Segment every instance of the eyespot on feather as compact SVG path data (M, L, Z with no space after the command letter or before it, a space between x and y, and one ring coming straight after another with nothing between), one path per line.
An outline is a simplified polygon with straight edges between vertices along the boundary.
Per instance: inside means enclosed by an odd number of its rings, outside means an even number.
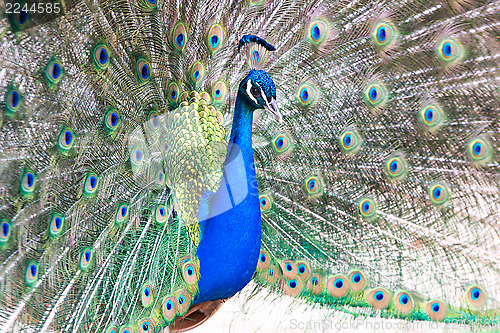
M299 86L299 87L297 91L297 99L300 103L302 106L307 107L312 106L315 101L317 97L318 91L316 87L310 82L306 82Z
M82 250L80 257L80 269L83 271L85 271L89 269L92 263L93 252L92 248L86 248Z
M63 230L64 224L64 215L56 213L54 213L50 219L49 222L49 232L50 236L54 239L58 237L59 237Z
M274 150L276 154L281 155L287 153L291 151L293 147L293 143L290 137L285 133L281 133L276 136L272 141Z
M383 106L387 99L387 95L385 86L380 83L376 82L377 83L372 83L368 85L365 91L365 99L369 107L375 108Z
M351 290L356 293L359 292L363 291L367 285L367 281L363 272L359 270L354 270L349 273L348 279L350 284L350 286Z
M271 262L271 258L268 252L264 250L261 250L258 261L257 266L258 269L262 271L263 271L267 270Z
M463 48L459 41L455 39L451 38L446 38L441 41L438 45L436 51L440 59L446 64L451 65L458 63L463 57Z
M150 307L153 303L153 289L150 283L146 283L140 290L141 298L141 302L143 307L146 308Z
M261 194L259 197L260 208L262 212L266 212L270 211L273 207L273 200L271 196L266 193Z
M431 321L441 321L445 318L447 311L447 306L445 303L440 300L435 300L428 302L425 307L425 311L429 317Z
M274 264L270 264L267 270L263 271L261 274L261 278L269 284L274 285L281 277L282 276L279 268Z
M0 221L0 227L1 225L0 232L0 248L4 247L10 239L12 233L10 221L3 219Z
M96 174L92 172L88 172L84 183L84 193L86 196L90 196L94 195L97 191L98 188L99 178Z
M335 298L341 298L345 296L349 293L350 287L349 282L345 276L341 275L336 275L328 279L327 286L327 293L331 296Z
M190 285L196 284L198 281L199 277L197 269L194 263L192 262L188 262L183 264L182 269L182 275L184 279L185 282Z
M200 61L195 61L191 67L190 77L193 83L196 84L200 83L203 80L205 72L205 69L203 65Z
M475 309L479 309L483 307L486 302L487 298L487 296L483 288L477 285L473 285L469 287L468 288L466 292L466 298L467 302L471 308Z
M216 103L222 103L225 99L227 92L227 86L225 82L223 81L217 81L213 87L212 90L212 98L215 104Z
M302 291L304 284L302 280L295 278L289 280L285 279L281 282L281 289L285 294L289 296L294 297L298 296Z
M48 63L45 68L45 77L47 81L51 86L55 85L60 82L64 74L64 71L61 63L58 59L54 58L52 58Z
M142 58L139 58L136 65L136 69L137 77L139 85L142 85L148 82L149 82L151 75L151 67L150 63L146 60Z
M297 267L296 263L292 260L288 259L284 259L280 264L283 276L287 279L290 280L295 278L297 274Z
M163 224L167 221L168 217L166 206L162 204L161 204L157 206L155 210L155 222L159 224Z
M178 22L174 27L172 34L173 45L176 50L179 51L183 51L186 45L187 39L187 29L184 23L182 22Z
M386 309L390 304L391 300L390 292L386 289L381 287L379 287L370 291L367 296L368 303L374 308L380 310Z
M175 293L175 297L177 314L179 315L183 315L188 311L190 306L192 302L192 296L186 291L188 290L180 290Z
M309 197L313 198L319 196L323 193L324 189L322 181L319 176L312 175L314 176L309 176L305 178L303 185L305 192Z
M168 323L172 322L174 318L175 319L177 311L176 307L177 301L175 296L167 296L169 297L165 297L162 303L162 313L163 317L166 321Z
M32 285L38 280L39 266L38 268L39 264L37 262L31 261L27 263L25 274L25 280L27 284Z
M221 25L217 24L213 24L210 28L207 34L206 39L206 43L208 48L211 53L213 53L219 50L222 46L224 42L224 31Z
M180 95L179 88L178 84L175 82L170 82L167 89L167 97L169 102L172 103L177 103Z
M63 128L58 137L58 146L59 150L63 153L67 153L73 146L75 141L75 137L74 133L71 128L67 127Z
M403 155L401 154L392 154L386 161L386 171L390 178L394 180L399 181L403 179L406 175L408 170L406 160L405 160Z
M415 306L415 304L412 296L408 292L404 291L399 291L399 292L395 294L393 301L395 305L396 310L403 316L410 314L413 310Z
M150 333L154 332L155 324L154 320L151 318L146 318L148 319L143 319L138 322L138 332L141 333ZM149 0L145 0L147 1Z
M20 189L23 196L26 197L31 197L33 194L35 189L36 183L36 178L37 178L34 172L28 169L25 169L21 177Z
M107 48L104 44L98 44L93 48L92 53L92 57L94 65L97 70L104 70L109 66L110 60L109 52Z
M491 149L488 141L485 138L479 137L473 139L468 142L467 146L467 150L469 157L474 163L481 164L485 163L489 161L491 157Z
M362 143L361 138L358 133L354 127L350 126L345 129L343 133L339 136L338 141L340 146L344 153L348 154L357 152L360 148Z
M307 287L310 292L316 295L318 295L322 293L325 289L325 279L321 274L317 273L313 273L309 279L308 279L306 287Z
M326 20L325 20L321 18L314 20L310 23L308 28L307 31L307 35L309 39L313 45L318 46L322 44L326 39L329 32L329 25Z
M382 49L386 49L392 46L396 40L397 34L397 30L392 22L386 21L388 22L379 22L374 28L372 32L372 38L374 41L376 46Z
M118 328L116 326L112 325L108 327L105 332L108 333L119 333Z
M428 130L432 132L436 131L442 125L444 118L444 114L441 108L438 104L429 104L421 108L418 114L418 119L421 124Z
M367 219L371 219L375 217L377 213L376 208L376 203L370 198L362 198L359 202L359 210L363 218Z
M429 186L429 194L432 204L438 206L442 205L448 201L449 197L449 192L447 188L442 184L438 183L434 183Z
M9 115L11 115L17 112L21 107L23 101L23 97L18 89L12 86L10 86L7 90L5 97L5 104L6 110Z
M297 277L303 281L307 281L308 280L310 275L311 275L311 271L310 267L308 263L302 260L300 260L296 262L297 268Z

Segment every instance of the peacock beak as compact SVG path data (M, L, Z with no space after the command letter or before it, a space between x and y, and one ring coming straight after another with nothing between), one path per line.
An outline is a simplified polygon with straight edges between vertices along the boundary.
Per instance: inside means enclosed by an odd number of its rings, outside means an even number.
M266 100L267 106L266 104L265 109L271 112L276 118L279 122L280 123L282 123L282 116L280 112L279 111L276 100L275 98L271 98L271 100L268 104Z

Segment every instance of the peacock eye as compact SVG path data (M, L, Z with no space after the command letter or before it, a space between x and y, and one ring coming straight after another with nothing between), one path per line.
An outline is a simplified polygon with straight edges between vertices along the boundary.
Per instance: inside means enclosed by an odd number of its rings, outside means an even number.
M252 86L250 90L251 94L256 98L262 97L261 96L260 89L259 89L254 86Z

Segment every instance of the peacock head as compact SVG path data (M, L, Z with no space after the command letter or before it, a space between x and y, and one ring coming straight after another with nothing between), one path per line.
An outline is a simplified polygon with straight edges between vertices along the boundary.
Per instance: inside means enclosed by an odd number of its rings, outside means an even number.
M281 123L282 117L278 109L276 101L276 90L275 85L268 73L263 70L258 70L252 69L245 79L242 80L239 87L239 92L246 99L247 104L251 106L252 112L256 109L265 109L272 113Z

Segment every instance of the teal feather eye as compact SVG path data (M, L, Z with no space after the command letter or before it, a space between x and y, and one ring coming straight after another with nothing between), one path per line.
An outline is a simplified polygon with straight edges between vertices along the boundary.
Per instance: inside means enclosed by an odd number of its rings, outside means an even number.
M323 191L323 187L320 179L316 176L310 176L305 178L304 183L304 187L306 191L307 194L311 196L315 196L321 194Z
M115 224L119 225L128 220L129 214L129 205L126 203L122 203L118 205L117 210L115 214Z
M386 161L386 170L388 174L391 178L395 180L399 180L403 179L407 172L407 167L406 162L402 156L391 156L393 157L389 157Z
M50 85L54 85L56 84L62 79L64 72L61 62L57 59L53 58L53 59L49 61L45 68L45 76Z
M11 227L10 222L4 219L0 221L1 228L0 229L0 247L1 247L8 242L11 234Z
M147 83L150 79L151 72L151 68L149 62L144 59L139 59L137 62L136 66L136 70L139 84L141 85Z
M434 184L429 187L429 195L433 204L437 205L441 205L445 203L449 198L449 194L447 189L444 185L440 184Z
M453 39L444 39L438 46L437 51L438 55L441 60L447 63L456 63L461 59L463 51L461 44L457 40Z
M157 111L151 111L148 116L148 124L151 130L156 131L160 126L160 117Z
M19 3L23 5L24 6L21 6L20 10L16 11L14 11L8 16L11 23L12 27L15 32L20 31L24 29L28 26L31 21L31 17L29 11L27 11L27 9L24 5L26 3Z
M309 291L313 294L318 295L322 293L324 291L325 287L325 278L321 275L317 273L313 273L310 278L307 282L306 286Z
M441 321L445 318L447 311L447 305L443 302L439 300L434 300L427 303L425 310L431 321Z
M92 54L92 56L93 62L97 70L105 70L108 66L110 62L109 52L106 46L102 44L99 44L94 47Z
M156 223L162 224L165 223L168 217L167 209L166 209L165 205L161 205L158 205L155 211L155 219Z
M367 299L369 304L374 308L380 310L386 309L389 306L391 299L389 292L384 288L380 287L374 289L368 294Z
M64 215L63 215L56 213L52 215L52 216L49 223L49 231L50 235L52 238L56 238L62 233L64 225L64 219L65 219Z
M151 10L156 8L157 6L157 0L143 0L144 4L146 8Z
M176 82L173 82L169 83L167 91L168 96L167 96L170 103L176 103L178 100L180 94L179 89L179 87Z
M390 46L395 40L397 32L395 27L389 22L381 22L376 25L372 33L372 37L376 44L378 46L382 48L386 48Z
M18 89L13 87L9 87L6 93L5 98L5 102L6 110L8 114L13 114L19 110L21 106L23 99L23 98Z
M167 322L167 323L172 321L175 318L176 314L176 300L174 296L169 296L164 299L162 303L162 313L163 317Z
M310 270L309 264L304 261L297 261L297 277L301 279L302 281L306 281L309 277L311 273L311 268Z
M303 283L300 279L293 278L289 280L282 286L282 290L285 294L289 296L294 297L298 296L301 292L303 288Z
M186 290L181 290L176 293L176 297L177 305L176 303L177 315L181 315L185 314L188 310L191 304L192 299L188 292L184 291Z
M310 41L315 45L319 45L325 40L329 30L329 26L327 22L322 19L318 19L311 22L308 29L308 36Z
M183 22L178 22L175 26L173 30L172 35L173 44L176 50L181 51L185 49L187 38L187 31L186 27Z
M297 92L297 98L300 103L304 106L311 106L315 100L317 94L317 90L313 84L306 82L300 86Z
M220 49L224 41L224 31L221 25L217 24L213 24L210 28L207 34L206 41L208 48L209 49L211 53L213 53Z
M20 189L24 197L32 195L35 189L36 181L36 176L34 172L28 169L26 169L23 173L21 180Z
M140 321L138 325L139 331L139 333L150 333L154 331L154 327L155 325L154 321L150 318L146 319L144 319Z
M114 109L109 109L111 110L108 110L104 118L104 122L105 128L108 133L114 132L117 129L121 122L121 118L118 112Z
M443 111L438 105L434 104L430 104L423 107L419 112L419 121L429 130L433 131L440 127L443 121Z
M133 168L135 169L139 167L143 164L144 160L144 153L142 149L138 147L135 148L130 151L130 160Z
M477 285L473 285L468 288L466 294L466 299L468 304L474 309L478 309L483 307L486 302L487 299L486 294L483 289L483 288Z
M374 201L369 198L363 198L359 203L359 208L360 212L365 219L370 219L376 216L376 205Z
M365 95L367 101L369 106L373 107L377 107L382 105L386 100L386 92L385 88L382 84L376 83L372 83L374 84L370 84L366 90Z
M204 68L203 64L199 61L197 61L192 65L191 70L191 80L196 84L200 82L204 77Z
M273 202L271 197L267 194L263 194L259 196L259 198L260 208L262 212L266 212L271 210L273 206Z
M86 178L84 185L84 191L85 195L90 196L96 193L97 191L98 186L99 178L96 174L92 172L88 172Z
M257 264L257 268L262 271L266 271L268 268L271 262L271 258L268 252L262 249L259 255L259 259Z
M328 280L327 285L327 291L329 295L336 298L340 298L344 297L349 293L350 287L349 283L347 279L347 278L342 275L336 275Z
M33 285L38 279L39 268L37 263L33 261L29 261L27 265L25 273L25 280L29 285Z
M64 153L69 151L73 146L75 141L75 136L71 128L65 127L60 133L58 139L58 147L60 151Z
M214 102L223 102L226 96L227 92L227 86L225 82L223 81L219 81L213 86L212 91L212 98Z
M352 292L358 292L362 291L366 287L367 283L364 273L358 270L354 270L350 272L349 277L349 281L351 288Z
M345 153L353 153L360 149L361 144L361 140L359 135L355 129L353 129L347 128L341 135L338 139L340 146L344 152Z
M281 154L285 153L290 151L292 147L292 143L288 135L284 133L276 136L273 141L273 147L276 153Z
M147 308L151 306L153 302L153 290L150 283L148 283L142 286L140 293L141 293L141 298L142 306L145 308Z
M263 3L264 3L265 0L250 0L250 4L253 5L259 5Z
M394 297L394 302L396 309L400 314L404 316L407 315L413 311L415 305L413 299L409 293L405 291L399 291Z
M156 175L155 181L156 185L156 186L160 187L164 187L165 183L165 173L161 170L159 170Z
M197 269L194 263L190 262L186 262L182 267L182 273L184 280L187 284L192 285L198 282L198 274Z
M93 252L91 248L86 248L81 252L80 259L80 263L79 265L81 270L85 271L90 267L92 262Z
M489 143L484 139L482 138L477 138L470 141L469 141L467 150L470 158L475 162L479 163L483 163L488 161L491 155Z

